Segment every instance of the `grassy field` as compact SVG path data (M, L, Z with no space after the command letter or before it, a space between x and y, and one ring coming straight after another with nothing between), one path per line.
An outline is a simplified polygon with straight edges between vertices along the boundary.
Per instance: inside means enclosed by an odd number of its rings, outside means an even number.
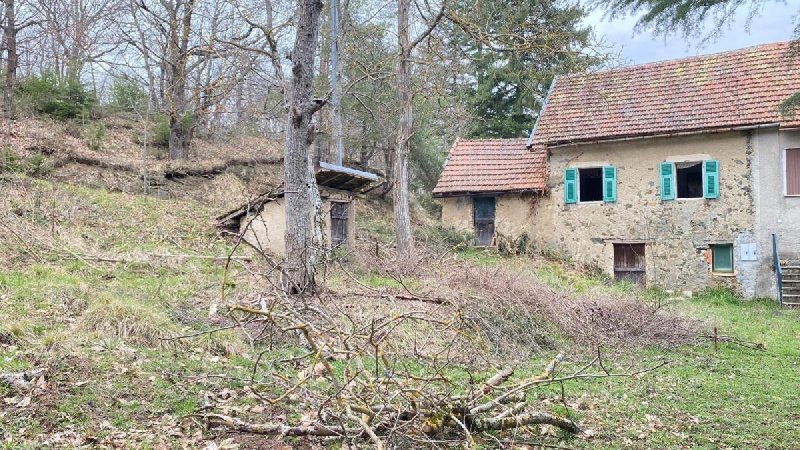
M711 291L693 298L672 300L668 308L704 321L710 330L716 326L720 335L734 337L763 349L752 349L733 342L720 342L717 351L710 339L698 345L682 346L671 350L648 348L607 354L608 365L624 371L630 367L647 368L669 361L664 367L640 376L573 382L566 386L567 402L585 425L596 433L594 438L586 440L573 439L568 446L591 448L729 448L790 449L800 447L800 431L796 425L799 417L800 393L797 388L800 383L800 311L781 309L772 301L742 301L729 293ZM560 403L560 388L543 395ZM532 372L541 367L544 359L533 362Z
M49 368L43 386L27 395L0 384L0 444L8 448L69 448L127 443L128 448L202 448L210 442L245 448L278 448L280 442L208 430L195 417L209 401L224 413L295 420L303 411L266 406L248 388L256 355L270 345L265 342L250 343L246 336L231 330L174 342L169 337L200 332L219 325L207 316L210 304L220 301L221 286L226 285L228 298L241 300L263 288L235 268L226 275L223 263L212 258L228 253L231 245L218 237L209 219L216 212L198 202L162 200L13 177L0 183L10 193L2 207L31 226L32 250L16 236L0 233L0 373L39 367ZM717 290L688 299L669 299L666 309L704 322L703 329L763 346L763 351L723 341L716 352L710 339L674 348L600 348L607 368L622 372L669 363L641 376L569 381L562 387L551 386L531 392L531 400L547 410L577 418L587 434L569 437L546 428L529 430L524 440L571 448L800 448L800 390L800 314L765 301L746 302ZM482 267L506 267L541 280L556 291L579 297L600 294L637 295L644 303L666 298L660 292L636 292L632 287L610 283L539 259L503 256L489 250L455 250L456 260ZM568 355L560 374L566 374L592 359L596 348L559 336L550 347L517 364L518 379L539 372L558 351ZM356 279L375 290L402 290L396 279L366 267L353 267ZM386 223L371 222L360 228L378 238L389 234ZM421 276L403 281L412 291L437 288ZM265 355L267 361L302 354L302 349L283 348ZM331 274L331 285L346 286L348 278L341 274ZM475 367L462 367L454 377L479 372ZM289 446L307 446L308 442L287 439ZM290 377L297 368L286 366L282 376ZM435 231L425 231L428 240L440 239ZM102 255L119 261L102 261Z

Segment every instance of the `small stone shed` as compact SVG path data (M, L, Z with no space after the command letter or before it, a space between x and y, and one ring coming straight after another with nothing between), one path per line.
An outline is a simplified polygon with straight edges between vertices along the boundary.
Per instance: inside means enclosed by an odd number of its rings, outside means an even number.
M356 200L365 192L380 182L380 178L372 173L320 161L316 173L316 179L323 205L323 211L325 218L326 241L331 248L353 245L355 234ZM217 218L219 227L241 233L248 243L273 255L280 256L285 255L285 234L286 230L284 194L282 188L276 191L262 194L253 200Z
M508 139L466 140L456 139L450 151L447 161L433 193L442 205L442 220L444 224L458 230L474 232L478 244L484 246L495 245L500 237L516 240L524 234L530 234L535 224L531 218L538 198L546 192L547 186L546 152L544 147L538 147L530 151L526 148L527 139Z

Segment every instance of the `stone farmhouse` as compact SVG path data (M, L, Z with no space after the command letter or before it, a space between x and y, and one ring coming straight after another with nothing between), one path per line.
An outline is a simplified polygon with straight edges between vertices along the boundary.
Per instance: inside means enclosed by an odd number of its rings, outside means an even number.
M456 141L434 194L442 199L444 223L462 229L474 228L482 244L492 244L482 232L487 217L494 217L494 233L526 234L540 249L597 268L611 276L645 285L688 291L719 285L732 287L748 297L775 297L779 292L773 260L773 234L778 237L780 260L800 259L800 114L786 117L778 111L781 103L800 89L800 63L788 57L789 43L776 43L724 53L634 66L595 73L557 77L553 84L545 106L526 144L529 155L522 155L518 141ZM799 297L797 291L787 290L784 296Z

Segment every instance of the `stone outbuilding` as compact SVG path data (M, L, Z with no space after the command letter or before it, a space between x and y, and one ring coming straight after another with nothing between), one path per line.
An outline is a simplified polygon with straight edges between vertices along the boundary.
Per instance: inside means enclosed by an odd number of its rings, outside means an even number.
M456 140L451 149L443 171L433 192L442 205L442 222L460 231L474 232L478 244L484 246L492 245L501 237L513 240L532 233L534 201L546 192L547 186L546 154L543 146L529 152L526 139Z
M446 168L435 195L449 195L443 212L444 223L462 229L472 213L459 212L459 198L469 199L483 193L472 186L502 178L503 169L487 171L496 163L503 167L524 167L531 159L547 158L530 169L531 181L546 173L546 181L530 185L531 194L514 206L515 216L525 211L511 229L526 231L538 249L597 269L618 279L687 292L714 286L728 286L748 297L775 297L784 292L784 299L800 303L800 278L779 287L775 261L800 260L800 113L790 116L781 115L780 104L800 90L800 61L787 57L790 43L776 43L723 53L556 78L527 143L529 157L516 150L480 151L480 144L472 144L465 158L457 142ZM512 170L514 179L525 179L525 174ZM778 254L773 253L773 234L777 237ZM466 188L458 188L458 177L464 177ZM461 209L471 207L469 200L461 200Z
M380 182L380 178L372 173L323 162L319 162L316 172L316 180L320 192L325 220L326 241L331 248L353 245L355 237L355 223L357 200L365 192ZM275 256L283 256L285 252L285 234L286 230L284 194L282 188L275 191L262 194L251 201L217 218L218 225L242 235L244 240L253 246Z

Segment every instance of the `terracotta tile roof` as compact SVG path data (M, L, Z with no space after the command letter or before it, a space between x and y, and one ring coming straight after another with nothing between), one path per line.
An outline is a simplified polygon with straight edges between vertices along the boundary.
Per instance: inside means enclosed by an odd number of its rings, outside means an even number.
M589 74L558 77L536 132L533 143L553 145L576 142L704 130L773 123L789 128L800 126L800 113L793 118L782 118L777 107L791 95L800 91L800 61L787 58L789 43L775 43L717 54L641 65Z
M448 160L433 192L434 196L488 192L539 191L546 191L546 148L539 146L529 151L526 147L527 139L460 140L456 139L450 151Z

